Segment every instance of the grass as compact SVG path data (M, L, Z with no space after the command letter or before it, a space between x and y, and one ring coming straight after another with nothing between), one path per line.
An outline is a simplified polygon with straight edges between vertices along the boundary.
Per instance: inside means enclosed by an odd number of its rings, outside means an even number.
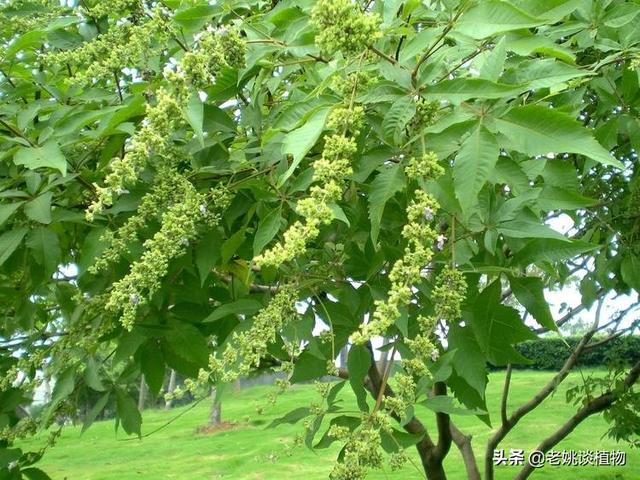
M218 479L272 480L289 478L310 480L327 478L339 449L336 443L330 448L313 452L301 446L291 457L287 452L295 434L301 432L303 425L282 425L274 429L264 428L272 420L295 408L308 405L319 397L313 385L298 385L281 397L275 407L266 408L264 415L257 415L255 406L266 405L266 396L274 387L253 387L236 394L228 393L223 402L223 420L239 423L236 428L208 434L196 433L196 429L207 421L208 405L206 400L189 411L184 407L167 412L160 410L144 411L143 432L151 432L179 414L185 413L165 428L142 440L126 438L122 432L114 434L114 421L97 422L81 436L79 427L67 427L56 446L46 453L39 466L49 473L54 480L116 480L149 479L209 480ZM624 450L627 456L627 466L544 467L532 474L532 479L628 480L640 479L640 454L601 436L606 430L606 424L601 417L595 416L586 420L563 442L557 446L556 450ZM573 409L563 401L565 389L581 380L579 373L573 373L555 394L527 417L503 442L501 448L533 449L542 438L552 432L572 414ZM552 374L544 372L516 371L512 381L510 408L514 408L527 400ZM491 430L473 416L457 416L453 418L462 431L473 434L473 444L481 470L483 451ZM498 410L504 372L491 373L487 394L491 416L494 423L499 419ZM466 479L462 460L454 445L445 462L450 480ZM381 471L371 472L369 479L421 479L424 475L408 465L400 472ZM514 478L517 468L499 466L496 471L496 479ZM355 403L348 387L340 393L345 409L355 410ZM433 432L432 414L419 406L415 412ZM22 442L22 448L38 448L43 442L44 436ZM411 448L411 455L419 465L418 457Z

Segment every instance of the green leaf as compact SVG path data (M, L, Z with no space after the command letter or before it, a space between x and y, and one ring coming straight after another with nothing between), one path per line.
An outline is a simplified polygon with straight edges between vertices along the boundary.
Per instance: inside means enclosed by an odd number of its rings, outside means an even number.
M99 367L98 363L94 357L88 357L85 361L85 369L83 373L83 378L87 386L96 391L102 392L106 390L103 384L99 374Z
M577 192L552 186L546 186L542 189L537 202L538 206L544 210L574 210L583 208L597 204L597 200L584 196Z
M186 107L185 116L192 128L196 137L198 140L201 147L204 147L204 135L203 131L204 115L204 106L197 92L191 95L191 97L187 106Z
M497 231L507 237L516 238L542 238L562 240L569 242L570 240L558 232L543 224L529 220L525 217L504 222L497 225Z
M207 23L213 15L220 11L220 6L218 5L199 4L195 6L176 12L173 18L174 21L189 31L193 31L199 29Z
M213 322L232 314L252 315L263 307L262 303L257 300L250 298L243 298L234 302L228 303L218 308L203 320L203 322Z
M599 245L577 240L570 241L554 239L543 239L541 238L530 241L514 255L513 264L527 265L541 261L552 262L564 261L589 252L599 248Z
M2 447L0 450L0 468L3 469L7 467L11 463L19 460L22 455L22 450L17 448L8 448ZM4 473L1 469L0 473Z
M299 407L289 412L283 416L275 419L266 427L269 428L273 428L278 426L282 424L294 424L306 417L311 415L311 409L308 407Z
M551 152L556 153L574 153L583 155L605 165L612 165L618 167L623 167L621 163L616 159L593 138L590 132L571 116L563 112L537 105L530 105L514 108L501 118L495 120L496 126L499 130L508 140L507 147L532 156L545 155Z
M26 242L27 247L31 250L36 261L45 268L46 277L57 271L61 258L61 250L58 237L54 232L45 227L39 227L32 230L29 235Z
M130 357L135 354L141 345L145 342L145 338L138 328L133 330L126 332L118 338L116 351L113 359L114 364L129 360Z
M75 371L71 368L69 368L56 377L56 382L52 394L51 400L43 415L43 424L46 425L56 411L59 404L72 394L75 388Z
M509 281L513 292L516 298L526 309L541 326L553 331L557 331L557 327L551 314L550 308L544 296L544 285L541 279L537 277L509 277Z
M576 68L563 62L559 62L554 59L537 59L527 62L522 62L515 67L508 80L512 82L527 85L529 89L534 90L553 87L573 79L590 75L590 72Z
M28 230L25 228L21 228L4 233L0 237L0 265L2 265L11 255L21 243Z
M512 0L510 3L532 15L555 22L560 20L567 15L571 13L583 3L582 0L537 0L533 2L530 0Z
M405 185L405 177L403 169L397 164L392 165L394 166L384 168L376 177L372 182L370 186L369 203L369 216L371 223L371 236L374 246L377 242L378 236L385 205L396 193L404 189Z
M400 145L404 136L406 126L415 114L416 110L415 102L407 97L402 97L395 101L384 117L382 124L382 128L386 141L392 144Z
M291 377L291 384L299 383L312 380L327 374L327 359L323 358L319 358L307 349L305 349L300 355L298 359L295 363L294 371Z
M5 51L5 55L7 58L11 57L22 50L29 48L34 48L38 47L42 44L42 40L46 33L44 30L30 30L12 41Z
M220 259L220 246L222 242L222 237L216 229L204 235L200 240L195 250L195 259L201 281L201 286L204 284L216 262Z
M281 221L282 211L282 207L278 205L278 207L270 211L265 217L260 220L254 239L253 248L254 256L257 256L270 241L275 237L279 230Z
M494 0L484 0L464 14L454 30L476 39L486 38L504 32L537 26L545 23L544 19L537 18L515 7L506 1Z
M455 351L452 363L458 375L466 381L480 396L484 397L488 379L487 374L486 359L470 326L461 327L456 323L451 325L448 339L449 345L449 349Z
M208 364L209 353L209 349L207 341L203 334L194 326L189 323L174 321L171 328L166 334L164 338L170 350L177 356L195 366L203 367Z
M371 364L371 352L365 346L359 345L352 345L349 351L347 364L349 373L349 381L353 390L356 395L358 405L361 411L370 411L366 401L367 394L364 385L364 381Z
M476 129L465 139L454 162L453 173L456 196L459 200L463 211L469 211L477 202L478 194L487 180L497 161L499 153L499 149L495 136L480 123Z
M107 404L110 398L111 392L107 392L99 398L85 417L81 431L81 434L85 432L93 423L99 414L103 411Z
M150 339L140 350L140 365L146 383L149 388L150 393L155 397L159 394L163 384L166 370L164 358L160 347L155 339Z
M8 204L0 205L0 228L11 216L21 205L25 203L24 201L19 201L12 203Z
M231 259L237 250L244 241L245 239L246 230L242 228L235 233L225 241L220 248L221 261L223 265L226 265Z
M640 292L640 259L636 255L630 254L625 256L621 263L621 274L623 279L628 286L632 288L638 292Z
M333 219L336 219L344 223L348 226L350 226L350 222L346 215L344 211L338 204L334 203L331 203L328 205L332 213L333 217Z
M640 6L632 2L616 6L608 12L604 19L604 24L608 27L617 29L635 20L635 19L640 13Z
M282 174L278 180L278 187L282 186L286 181L294 172L301 161L316 143L320 137L324 129L327 117L330 111L330 107L323 107L316 110L302 126L288 133L285 137L282 147L282 153L292 155L292 161L287 171Z
M473 311L464 311L464 317L465 323L469 323L472 327L480 346L488 360L495 365L505 365L511 362L518 362L527 363L526 359L514 349L514 345L523 341L536 338L535 334L525 325L515 309L500 304L501 288L500 278L484 289L476 299L472 307Z
M436 100L446 100L454 104L458 104L465 101L473 98L484 99L497 99L518 94L527 88L523 86L503 84L480 78L458 78L450 80L443 81L428 87L425 93L425 97Z
M20 473L29 480L51 480L50 476L40 469L35 467L29 467L31 468L22 469Z
M323 413L316 416L313 422L310 427L306 429L304 442L308 449L313 449L313 441L317 432L321 426L325 415L324 413Z
M452 397L444 395L437 395L424 400L420 404L435 412L439 412L448 414L467 415L485 415L489 412L479 409L468 409L462 408L456 405Z
M47 192L30 201L25 205L24 210L26 216L35 221L45 224L49 224L51 221L51 203L53 196L53 192Z
M59 170L63 176L67 173L67 163L64 155L55 141L48 141L42 147L20 148L14 156L14 163L18 165L23 165L27 168L32 169L46 167Z
M506 37L503 36L500 40L485 57L480 69L480 78L487 79L496 83L504 68L504 64L506 59Z
M118 418L125 432L130 435L135 433L139 437L141 437L141 431L142 417L138 409L135 401L124 391L120 389L116 389L116 394L117 412Z

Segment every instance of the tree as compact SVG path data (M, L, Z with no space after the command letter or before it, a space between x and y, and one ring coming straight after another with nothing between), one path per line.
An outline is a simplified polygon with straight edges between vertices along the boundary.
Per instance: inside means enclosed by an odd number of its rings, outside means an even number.
M450 414L462 407L486 422L487 363L500 366L524 361L513 345L557 328L608 295L640 290L637 150L639 138L640 7L636 2L609 0L481 1L258 1L143 0L89 1L8 0L0 3L0 227L1 322L0 347L3 473L29 476L33 457L9 444L74 407L74 391L89 388L97 398L87 417L86 426L111 402L123 431L140 435L142 419L127 387L143 373L151 395L160 393L167 366L191 378L186 388L225 384L268 364L286 373L286 385L333 375L347 379L358 400L361 416L342 413L334 399L346 382L325 385L322 407L298 410L287 420L305 420L306 444L312 447L325 418L331 424L320 443L339 441L345 444L331 478L361 478L384 462L383 444L394 467L406 460L404 449L415 445L428 479L446 479L443 462L453 443L463 454L469 478L481 478L470 438L455 427ZM577 413L539 446L548 451L588 415L604 412L615 438L632 441L639 432L637 383L640 365L621 365L604 379L593 380L574 393ZM493 478L491 453L519 420L555 390L586 349L637 329L625 312L611 319L597 319L554 380L526 405L508 413L509 369L499 430L485 452L485 479ZM50 404L38 419L19 419L14 411L36 384L40 368L57 378ZM545 288L560 288L571 276L579 276L582 301L561 318L554 318L544 298ZM402 363L389 386L389 368L377 368L371 338L386 337L385 355ZM412 412L417 402L433 410L438 428L431 433ZM551 218L571 219L573 227L564 235L547 225ZM346 369L336 369L333 362L347 342L351 342ZM331 328L314 336L316 319ZM596 332L611 330L608 338L593 340ZM532 470L525 465L518 478L527 478Z

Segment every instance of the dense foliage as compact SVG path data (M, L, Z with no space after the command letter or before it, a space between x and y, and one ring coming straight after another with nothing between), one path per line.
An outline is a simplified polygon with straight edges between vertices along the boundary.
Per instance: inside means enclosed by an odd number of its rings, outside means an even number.
M580 340L578 337L567 337L563 339L555 338L544 338L528 341L518 344L516 348L529 362L518 366L521 368L527 368L539 370L560 370ZM588 368L602 368L621 363L626 366L634 364L640 360L640 336L635 335L620 337L597 348L595 347L581 355L579 365Z
M142 373L153 395L161 390L167 365L192 378L186 387L195 393L206 384L223 385L269 362L287 374L280 387L330 374L347 379L357 397L361 415L342 413L335 394L347 383L320 384L321 402L295 411L283 421L305 420L302 441L311 447L338 441L345 445L332 473L334 479L357 479L388 461L392 468L407 460L403 449L415 444L428 479L445 478L442 462L453 442L465 453L469 478L479 478L469 438L455 428L449 414L465 410L489 424L485 398L487 364L506 365L523 360L515 345L558 326L543 295L546 287L560 288L577 275L584 310L611 293L633 293L640 289L639 142L640 4L636 1L610 0L276 1L121 0L95 1L0 0L0 241L0 466L3 476L37 478L32 463L39 457L10 447L14 439L50 425L57 417L74 413L76 400L88 391L98 399L85 419L87 427L109 402L115 402L118 424L128 433L141 434L141 417L126 388ZM640 365L578 394L576 419L606 410L615 437L624 441L639 433L637 383ZM16 411L44 374L57 379L50 403L40 417L19 419ZM607 327L626 334L638 326L621 317L597 322L574 350L576 359L597 330ZM388 372L377 369L371 339L385 337L382 355L403 360L389 387ZM438 432L428 432L412 411L418 401L435 412ZM526 412L503 416L498 443ZM348 369L336 369L333 359L349 341ZM553 217L572 225L564 235L548 225ZM319 319L329 329L313 329ZM525 465L519 479L532 473Z

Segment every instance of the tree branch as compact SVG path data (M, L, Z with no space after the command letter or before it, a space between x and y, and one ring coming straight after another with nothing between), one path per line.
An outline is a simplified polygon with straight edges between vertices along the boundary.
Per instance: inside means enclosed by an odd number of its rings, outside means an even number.
M504 408L502 422L500 427L493 436L489 439L485 453L485 474L486 480L493 480L494 477L493 452L499 444L506 436L519 422L522 418L540 405L560 384L568 375L577 362L580 355L585 347L597 330L602 302L600 302L593 328L583 336L579 343L564 364L562 368L535 396L526 403L520 407L507 419L506 406ZM506 387L503 396L503 402L506 402L506 394L508 390Z
M436 423L438 431L438 442L435 450L433 456L441 461L445 458L449 451L452 443L452 438L450 424L450 416L443 412L436 412ZM435 382L433 389L435 395L446 395L447 391L446 384L443 382Z
M461 453L464 462L468 480L481 480L480 473L477 464L475 455L472 446L472 435L465 435L450 421L450 430L452 439Z
M504 385L502 397L501 402L501 407L500 411L501 415L501 421L503 425L508 424L508 415L507 411L508 401L508 397L512 372L512 365L510 362L507 367Z
M555 432L544 440L538 445L537 450L545 453L556 445L565 438L582 422L587 418L592 415L603 411L610 407L620 396L622 392L618 391L614 392L610 391L592 400L584 406ZM638 380L640 376L640 361L633 366L624 381L625 392L631 388ZM535 469L531 465L527 463L521 470L515 478L517 480L526 480Z

